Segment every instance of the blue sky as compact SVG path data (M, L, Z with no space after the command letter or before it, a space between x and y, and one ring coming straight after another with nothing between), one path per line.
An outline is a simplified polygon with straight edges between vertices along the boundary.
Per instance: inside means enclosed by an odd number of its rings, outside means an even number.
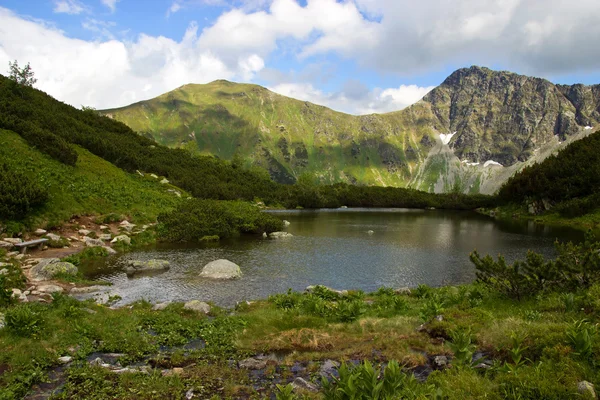
M425 0L418 2L403 0L29 0L2 0L0 4L0 65L16 59L23 63L30 62L38 78L38 87L66 103L104 108L120 106L155 96L186 83L205 83L219 78L261 84L279 93L325 105L341 111L357 114L398 110L416 101L456 69L474 64L547 78L558 83L600 83L600 58L594 46L600 39L600 3L596 0Z

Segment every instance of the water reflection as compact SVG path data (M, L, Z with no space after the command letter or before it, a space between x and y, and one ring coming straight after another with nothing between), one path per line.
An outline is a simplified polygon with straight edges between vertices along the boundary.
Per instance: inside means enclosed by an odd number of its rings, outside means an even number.
M317 283L339 288L370 291L384 285L393 287L412 286L424 283L434 286L468 282L474 278L474 269L468 259L468 254L476 248L481 254L504 255L508 261L523 257L529 249L552 257L554 240L581 240L582 234L574 230L553 228L514 221L495 221L485 216L467 212L460 212L389 209L368 210L362 209L295 211L280 211L274 213L292 223L287 230L296 236L285 240L266 240L256 237L226 241L218 245L176 246L161 246L121 256L107 264L103 263L88 266L88 275L110 280L115 284L113 292L120 294L124 303L142 298L153 301L201 299L228 306L240 300L261 298L289 289L302 290L308 285ZM158 258L170 260L172 266L169 271L161 275L129 279L120 269L121 262L129 258L142 259ZM218 258L226 258L240 265L244 275L240 280L226 282L214 282L197 277L205 264Z

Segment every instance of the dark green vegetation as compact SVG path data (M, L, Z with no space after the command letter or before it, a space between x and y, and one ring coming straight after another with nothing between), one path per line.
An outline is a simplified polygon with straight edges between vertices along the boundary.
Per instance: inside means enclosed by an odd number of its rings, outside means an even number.
M271 394L280 399L318 398L329 399L375 399L380 398L427 399L590 399L577 391L578 381L600 385L598 327L594 322L600 316L598 255L599 245L591 238L584 245L563 245L558 260L547 262L531 262L539 256L530 255L523 271L472 256L481 275L478 283L456 287L432 288L422 285L409 292L384 287L369 295L359 291L335 292L319 285L307 293L287 292L259 302L240 304L233 313L213 307L209 317L184 310L181 304L171 304L161 311L152 311L149 303L141 302L116 310L56 294L51 304L16 304L11 300L0 305L0 310L5 316L5 328L0 329L0 398L19 398L31 390L39 392L48 372L58 365L58 357L70 355L73 362L51 374L52 385L65 384L53 398L72 399L137 399L182 398L191 391L200 398L268 398ZM0 291L0 299L6 299L6 288L25 287L16 262L12 262ZM287 384L299 376L319 387L319 393L294 389ZM121 366L106 367L89 361L116 352ZM506 268L520 275L516 284L526 283L531 289L517 295L505 287L516 279ZM549 263L559 264L567 273L540 280ZM250 371L237 362L262 353L270 356L252 359ZM129 368L128 372L114 373L110 368ZM189 347L200 339L201 346Z
M158 219L159 227L159 238L165 241L178 242L208 240L231 237L244 233L251 233L258 234L264 232L268 233L281 230L282 226L282 220L269 214L263 213L256 207L248 203L237 201L222 201L195 199L181 203L174 211L159 215Z
M46 202L48 195L47 191L43 188L35 181L33 181L25 175L10 169L6 164L0 164L0 219L10 220L17 219L22 215L26 215L31 211L42 205Z
M502 173L503 169L483 167L485 161L492 160L518 171L526 160L539 160L541 147L558 145L557 134L561 140L578 134L587 125L595 126L599 123L600 86L555 85L546 80L476 67L458 69L416 104L404 110L380 115L351 116L324 107L278 95L260 86L234 83L221 80L204 85L186 85L153 99L101 112L125 123L137 132L167 146L184 148L203 154L212 154L224 159L242 159L248 165L264 166L277 182L292 183L304 173L309 173L325 184L340 182L415 188L427 191L449 192L457 186L465 193L494 193L510 175ZM449 147L440 145L439 135L455 133ZM479 166L465 165L461 161L480 162Z

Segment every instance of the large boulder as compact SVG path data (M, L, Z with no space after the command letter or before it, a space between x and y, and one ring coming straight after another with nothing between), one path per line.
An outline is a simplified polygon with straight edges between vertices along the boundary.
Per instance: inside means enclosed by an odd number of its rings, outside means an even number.
M149 272L156 272L165 271L170 268L169 262L165 260L155 259L141 261L143 260L131 260L127 261L127 265L126 270L127 275L134 275L138 273Z
M64 274L73 275L73 276L78 274L78 268L74 265L70 263L66 262L62 262L56 258L48 258L41 261L30 270L30 276L33 281L40 281L49 280L59 273Z
M240 267L236 264L228 260L223 259L219 259L211 262L205 265L202 270L200 274L201 277L213 279L233 279L241 277L242 273Z

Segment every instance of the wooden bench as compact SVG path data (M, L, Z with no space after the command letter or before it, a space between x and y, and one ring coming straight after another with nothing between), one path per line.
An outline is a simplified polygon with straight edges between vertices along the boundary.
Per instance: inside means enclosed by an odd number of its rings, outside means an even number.
M26 253L26 249L29 247L39 246L40 250L43 247L44 243L48 241L50 239L43 238L42 239L38 239L30 241L20 243L13 245L16 247L20 249L21 254L25 254Z

